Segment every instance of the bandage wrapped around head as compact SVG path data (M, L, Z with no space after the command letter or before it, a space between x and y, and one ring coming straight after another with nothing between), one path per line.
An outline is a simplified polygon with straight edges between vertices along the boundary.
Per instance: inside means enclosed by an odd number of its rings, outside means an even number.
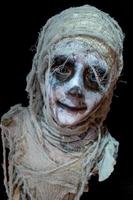
M122 55L123 47L123 42L124 36L120 27L117 22L113 19L107 14L101 11L94 7L87 5L79 7L68 9L53 17L48 20L46 24L42 29L39 35L37 50L34 58L33 63L32 69L27 78L27 87L26 89L29 94L31 110L36 114L40 113L45 103L46 110L48 106L47 97L48 86L46 82L44 86L46 89L45 99L42 99L42 93L40 89L41 75L47 72L50 68L52 64L54 55L56 51L56 46L64 40L73 40L75 39L87 42L89 46L84 48L92 48L97 50L106 60L110 68L110 78L107 91L103 93L105 97L101 104L100 111L98 108L98 115L102 115L101 123L104 120L108 111L112 96L113 89L116 82L121 72L123 65L123 59ZM60 50L61 52L67 51L63 45ZM44 79L48 79L48 73L46 78ZM96 112L94 115L96 116Z

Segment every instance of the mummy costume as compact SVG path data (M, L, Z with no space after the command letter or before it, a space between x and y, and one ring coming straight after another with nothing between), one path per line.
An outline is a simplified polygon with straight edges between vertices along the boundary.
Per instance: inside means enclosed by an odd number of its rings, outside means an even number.
M124 36L118 23L107 14L89 5L72 8L66 10L48 20L46 24L42 29L39 36L37 49L33 61L32 69L27 77L27 85L26 89L29 95L29 107L24 107L17 105L11 108L8 113L3 115L1 125L2 129L4 180L7 194L9 200L79 200L85 190L92 175L98 175L100 181L106 180L113 171L116 160L119 143L111 136L107 129L103 124L110 107L114 88L121 72L123 65L122 53Z

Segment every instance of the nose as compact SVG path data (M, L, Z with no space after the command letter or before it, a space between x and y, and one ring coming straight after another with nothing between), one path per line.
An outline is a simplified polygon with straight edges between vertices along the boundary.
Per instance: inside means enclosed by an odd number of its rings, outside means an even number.
M82 98L83 96L83 94L81 88L79 86L75 86L71 88L68 92L68 94L74 97L77 97Z

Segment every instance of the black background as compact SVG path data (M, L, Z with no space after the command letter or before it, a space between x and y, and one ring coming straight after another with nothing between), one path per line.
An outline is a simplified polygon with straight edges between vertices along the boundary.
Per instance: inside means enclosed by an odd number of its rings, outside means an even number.
M12 2L10 3L5 1L4 5L1 5L1 17L2 21L1 26L1 52L0 81L0 115L1 115L8 111L10 107L18 103L22 103L24 106L28 105L27 96L25 91L26 83L25 78L31 68L32 59L35 52L34 49L40 29L46 22L48 18L61 11L66 8L88 4L95 6L108 13L117 20L125 33L124 52L124 68L117 85L117 89L115 90L110 112L109 112L107 120L108 126L111 133L120 143L119 153L115 169L111 176L106 181L99 183L96 178L92 178L90 186L90 193L84 195L81 199L92 199L94 200L98 198L103 200L108 199L118 199L129 200L133 199L133 151L132 112L132 66L132 39L133 13L131 1L121 1L79 0L54 1L50 0L48 1L37 1L25 3L22 1ZM6 200L6 196L4 191L3 180L2 167L0 169L1 174L0 181L1 190L0 191L0 199ZM0 144L0 151L2 156L2 148ZM2 157L0 163L2 164Z

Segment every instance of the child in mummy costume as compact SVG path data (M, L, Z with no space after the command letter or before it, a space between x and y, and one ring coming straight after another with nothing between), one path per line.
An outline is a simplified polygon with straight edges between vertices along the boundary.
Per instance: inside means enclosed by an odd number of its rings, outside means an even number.
M89 5L68 9L49 19L39 34L38 44L34 58L32 68L27 78L27 85L26 89L29 95L29 107L23 107L19 104L11 108L2 118L1 126L2 130L4 179L7 194L9 200L79 200L81 196L86 189L91 176L98 174L99 181L105 180L113 171L116 160L119 143L113 138L103 124L110 107L113 91L123 66L123 61L122 54L124 37L121 29L116 21L107 14Z

